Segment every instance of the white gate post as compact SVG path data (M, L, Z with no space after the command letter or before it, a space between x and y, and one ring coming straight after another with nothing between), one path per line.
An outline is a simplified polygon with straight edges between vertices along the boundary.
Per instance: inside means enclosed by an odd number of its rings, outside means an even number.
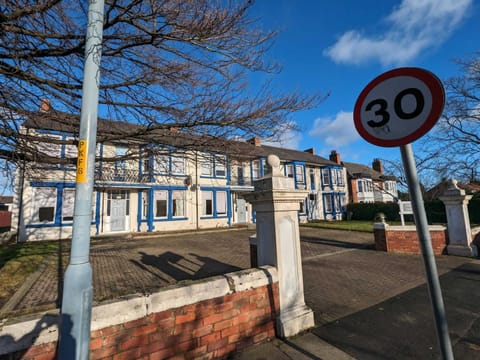
M447 219L447 224L449 240L449 244L447 247L447 253L450 255L473 257L477 257L477 247L472 244L472 237L467 205L472 196L470 195L465 195L465 191L459 188L458 188L456 179L451 179L447 189L443 195L438 198L445 204Z
M267 161L272 170L271 175L254 182L254 192L246 196L247 200L251 203L256 214L257 249L258 255L258 266L271 265L277 268L279 283L279 300L280 310L277 320L277 334L281 337L290 337L314 326L314 320L313 311L305 305L298 219L299 204L308 196L308 191L295 190L294 179L283 176L280 171L280 159L274 155L269 155Z

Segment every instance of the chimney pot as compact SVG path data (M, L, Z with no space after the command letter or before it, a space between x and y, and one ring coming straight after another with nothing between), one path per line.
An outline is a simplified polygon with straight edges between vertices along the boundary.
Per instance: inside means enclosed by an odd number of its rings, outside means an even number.
M381 159L377 158L375 158L372 163L372 167L373 169L381 174L385 173L384 172L383 165Z
M332 150L329 157L330 161L334 162L339 165L341 165L341 160L340 155L336 150Z
M249 139L247 142L253 145L257 146L261 146L261 139L257 137L252 137L254 138Z
M51 109L51 103L49 99L41 99L40 110L42 112L49 112Z

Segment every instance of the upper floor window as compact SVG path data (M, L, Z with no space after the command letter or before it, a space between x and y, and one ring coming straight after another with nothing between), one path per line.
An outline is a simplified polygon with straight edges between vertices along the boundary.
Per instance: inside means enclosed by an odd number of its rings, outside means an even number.
M203 154L201 160L201 175L208 177L215 177L224 178L226 177L227 159L225 155Z
M185 158L184 154L183 153L175 152L176 153L171 153L170 157L171 165L171 173L174 174L178 174L182 175L186 173Z
M336 169L337 183L339 186L343 186L345 184L343 174L343 170L341 169Z
M74 138L72 137L67 137L65 140L68 142L70 142L70 144L65 144L65 147L64 154L66 158L76 158L78 155L78 150L77 145L74 144Z
M357 180L357 184L358 192L372 192L373 190L373 185L371 180Z
M323 168L322 170L321 168L322 180L322 184L325 186L330 185L330 180L329 169L327 168Z
M294 168L293 164L286 164L285 167L285 176L290 177L288 178L293 178L294 176Z
M252 175L253 179L257 179L260 178L260 160L255 160L253 161L252 162Z
M215 155L214 158L215 160L214 165L215 173L215 177L225 177L226 175L226 156L222 155Z
M310 181L310 186L312 190L315 190L315 173L314 169L310 169L309 171Z
M295 168L296 183L305 183L305 173L304 175L305 169L304 165L296 165Z
M155 174L178 175L184 175L186 172L186 161L185 156L182 152L178 152L163 150L155 155L154 162Z
M245 181L244 180L244 170L243 166L239 166L238 168L237 166L237 177L238 183L239 185L243 185Z

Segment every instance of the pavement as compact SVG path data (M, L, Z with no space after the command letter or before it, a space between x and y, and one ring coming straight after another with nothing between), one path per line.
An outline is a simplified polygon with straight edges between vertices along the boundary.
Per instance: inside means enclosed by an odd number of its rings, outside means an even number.
M441 359L421 256L392 254L373 250L373 234L301 227L303 269L306 304L314 310L316 327L310 331L287 340L276 339L233 356L235 360L303 359ZM231 230L119 239L100 238L92 241L91 260L94 276L94 303L131 293L148 293L167 285L206 277L250 267L248 237L254 232L246 229ZM455 359L480 359L480 260L451 256L440 256L436 259L446 310ZM51 258L32 276L42 281L27 281L9 304L7 315L56 308L61 298L62 273L68 260L67 252L62 252Z

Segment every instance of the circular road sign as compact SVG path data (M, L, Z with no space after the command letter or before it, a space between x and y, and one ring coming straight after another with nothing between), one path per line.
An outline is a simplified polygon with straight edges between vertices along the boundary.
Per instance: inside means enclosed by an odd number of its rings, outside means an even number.
M362 137L369 142L378 146L389 147L405 145L419 138L431 129L441 116L445 101L445 95L442 83L435 75L426 70L418 68L399 68L384 73L373 80L366 86L357 99L354 110L354 123L357 130Z

